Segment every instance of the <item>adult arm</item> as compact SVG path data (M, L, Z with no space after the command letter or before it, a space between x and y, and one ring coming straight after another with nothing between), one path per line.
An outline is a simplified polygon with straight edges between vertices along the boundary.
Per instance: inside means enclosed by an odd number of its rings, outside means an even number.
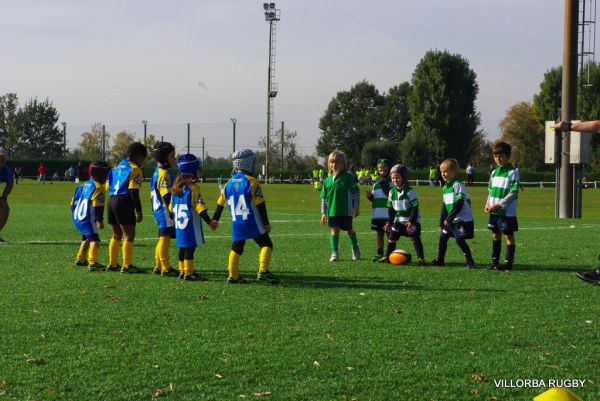
M566 131L588 132L591 133L600 134L600 120L592 120L588 121L578 122L569 123L571 122L562 121L554 125L553 128L559 131L565 132Z

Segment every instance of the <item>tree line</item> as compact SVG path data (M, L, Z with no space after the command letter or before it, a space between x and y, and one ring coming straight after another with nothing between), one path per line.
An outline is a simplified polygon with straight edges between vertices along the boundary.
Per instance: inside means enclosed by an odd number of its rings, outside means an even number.
M455 157L463 165L469 162L486 167L491 161L490 156L491 144L480 127L480 115L475 106L479 88L476 75L465 58L447 51L429 50L417 65L409 81L402 82L381 94L373 84L363 79L348 90L338 92L329 103L319 121L320 135L317 142L315 155L300 155L296 147L297 131L277 131L270 145L270 171L301 171L313 168L318 162L318 157L325 157L334 149L343 149L353 163L368 167L375 165L377 159L384 157L396 161L402 161L414 168L422 168L439 163L444 157ZM126 147L136 139L134 133L123 131L113 134L104 131L101 123L93 124L89 131L81 133L81 140L75 149L66 149L64 134L59 125L59 114L50 100L31 99L20 107L16 92L0 96L0 146L6 148L13 158L31 158L46 159L66 157L85 160L104 159L111 161L120 160L125 154ZM540 171L549 168L544 163L544 120L556 120L561 102L562 67L553 67L546 72L532 100L518 102L508 108L504 117L499 123L502 133L502 139L513 144L513 158L521 167ZM577 118L583 120L600 118L600 63L588 62L579 76ZM600 136L594 136L592 168L600 166ZM217 167L228 165L229 159L206 156L204 161ZM265 139L259 139L258 163L263 165L266 146ZM151 134L146 137L146 145L151 149L158 140Z

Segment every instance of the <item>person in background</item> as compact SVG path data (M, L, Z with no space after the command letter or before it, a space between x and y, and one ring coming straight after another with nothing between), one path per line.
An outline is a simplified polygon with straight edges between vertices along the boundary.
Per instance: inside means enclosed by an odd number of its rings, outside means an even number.
M13 188L14 184L14 178L11 170L6 163L7 156L7 152L2 148L0 148L0 184L5 183L4 188L0 196L0 232L4 227L8 220L10 209L8 202L8 197ZM0 242L5 242L5 241L0 235Z
M466 170L467 180L467 185L472 186L474 182L474 178L475 170L471 163L470 162L467 166Z
M38 182L44 184L45 184L46 178L47 169L43 162L41 162L38 167L37 169L38 175Z

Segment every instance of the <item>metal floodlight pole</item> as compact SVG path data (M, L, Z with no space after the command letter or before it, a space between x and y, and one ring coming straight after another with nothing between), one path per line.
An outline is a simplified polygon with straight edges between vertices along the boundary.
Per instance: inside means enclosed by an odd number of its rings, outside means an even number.
M106 143L105 138L106 134L105 125L102 125L102 160L105 161L106 161Z
M236 126L237 120L236 118L232 118L230 119L233 125L233 149L232 153L234 153L236 150Z
M267 96L267 124L266 143L265 166L265 181L267 181L269 176L270 137L272 128L272 123L273 115L272 110L275 96L277 95L277 91L276 86L273 81L275 71L274 67L275 51L274 43L275 33L275 23L280 20L280 10L275 8L275 3L263 3L265 19L269 24L269 52L268 73Z
M577 79L577 62L578 56L577 52L578 34L579 0L565 0L563 51L562 89L561 110L561 120L568 121L575 119L576 115ZM562 139L562 146L559 195L559 218L572 218L574 209L574 188L573 171L570 165L570 133L564 133Z
M66 157L67 152L67 148L66 131L67 122L62 122L63 132L63 152Z
M144 140L144 145L146 145L147 133L147 120L142 120L142 122L144 129L144 138L143 136Z
M189 155L190 151L190 123L187 123L187 152Z

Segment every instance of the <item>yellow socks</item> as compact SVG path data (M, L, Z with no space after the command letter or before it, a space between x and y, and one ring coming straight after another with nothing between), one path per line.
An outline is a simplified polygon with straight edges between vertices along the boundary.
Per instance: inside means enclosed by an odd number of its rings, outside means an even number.
M98 262L99 243L97 242L90 242L88 253L88 265L92 265Z
M79 262L85 262L85 248L80 246L76 256L76 261Z
M192 275L194 272L194 260L184 260L183 262L184 270L184 274L187 275Z
M123 265L124 267L128 267L132 264L133 254L133 242L126 240L124 240L122 246L122 253Z
M239 265L240 257L241 255L232 250L230 251L228 267L229 277L230 278L236 281L239 277Z
M171 269L170 262L170 246L171 238L169 237L161 236L157 245L157 254L160 264L157 266L160 266L163 272L167 272Z
M259 256L259 271L261 272L267 272L270 264L272 252L272 248L266 246L261 248Z
M111 238L110 242L109 243L109 266L116 267L118 264L118 256L120 245L120 240L114 239L116 238Z

